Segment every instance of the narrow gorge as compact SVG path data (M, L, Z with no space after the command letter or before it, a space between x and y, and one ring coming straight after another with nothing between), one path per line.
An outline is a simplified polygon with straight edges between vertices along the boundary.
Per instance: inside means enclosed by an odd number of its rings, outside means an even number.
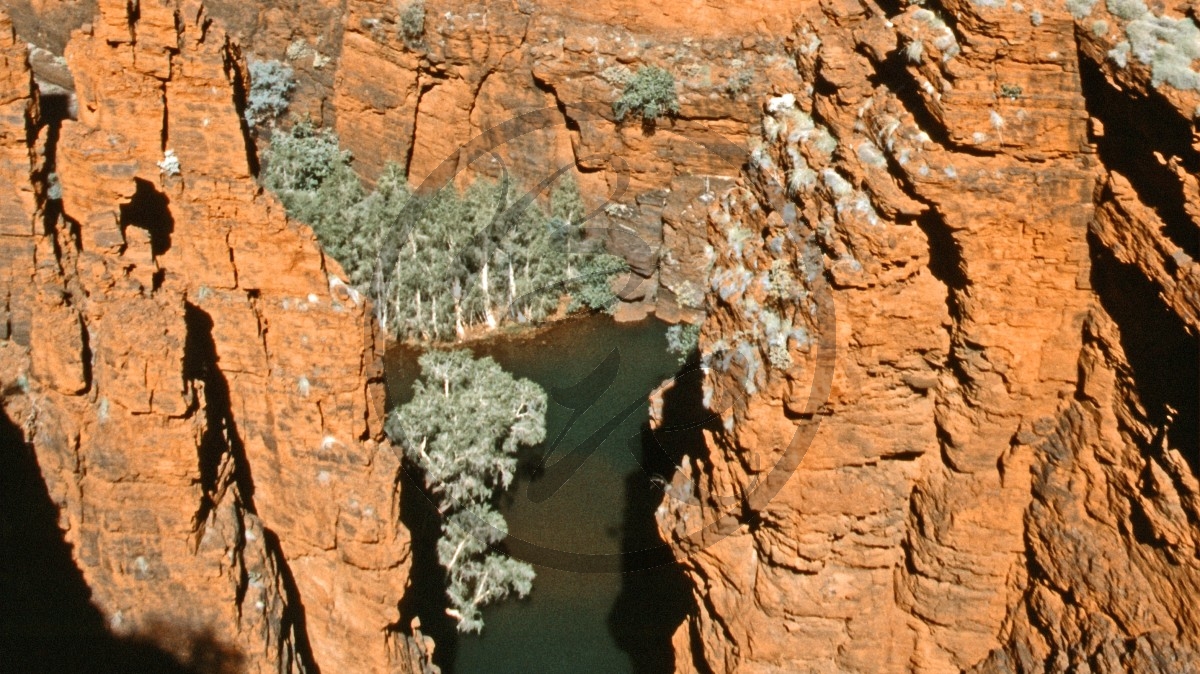
M0 446L0 660L15 671L296 672L656 671L697 672L1188 672L1200 662L1200 129L1200 11L1194 3L833 0L594 2L414 0L4 0L0 8ZM538 567L529 598L495 604L479 637L455 635L435 542L450 507L427 500L410 455L384 429L416 377L415 351L387 334L368 284L355 284L353 260L337 261L319 223L301 222L263 182L273 142L305 121L338 139L365 194L403 180L414 196L498 180L554 218L550 187L565 176L579 186L587 241L623 259L610 312L566 318L565 286L546 286L551 326L505 325L459 329L458 340L548 392L546 447L591 441L575 424L612 352L624 359L619 400L598 423L618 443L581 458L552 517L539 508L538 483L561 467L522 449L513 489L494 499L513 539L490 547ZM293 74L285 114L261 124L249 112L256 65L271 62ZM621 119L618 103L652 67L668 73L672 110ZM688 324L699 330L694 352L666 354ZM680 428L673 445L648 459L656 438ZM516 297L513 265L492 283Z

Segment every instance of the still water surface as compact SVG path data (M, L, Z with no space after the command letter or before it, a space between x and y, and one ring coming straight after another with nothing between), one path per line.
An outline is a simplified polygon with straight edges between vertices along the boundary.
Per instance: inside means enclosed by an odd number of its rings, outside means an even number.
M455 635L442 611L438 569L414 570L414 584L426 585L411 601L410 610L421 617L425 631L438 641L439 661L445 671L462 674L520 672L655 672L672 670L670 637L690 606L690 589L679 568L671 564L634 572L622 572L622 552L657 549L649 558L667 563L671 559L654 529L653 513L663 495L650 476L668 473L679 443L668 447L647 430L649 392L680 369L676 356L665 351L665 324L652 319L635 324L616 324L605 315L570 319L527 337L504 337L470 346L477 356L490 356L512 374L538 383L551 395L547 415L547 441L542 446L522 451L519 481L497 501L510 529L510 549L533 563L538 576L528 599L503 601L484 610L485 629L481 635ZM389 354L388 382L392 400L407 400L416 368L414 352L397 350ZM590 439L603 439L556 490L546 487L564 474L558 461ZM609 572L582 572L580 565L546 551L589 555ZM436 516L426 509L423 521L407 521L417 540L436 533ZM431 567L429 551L422 566ZM405 497L411 513L414 498ZM548 453L544 472L538 468Z

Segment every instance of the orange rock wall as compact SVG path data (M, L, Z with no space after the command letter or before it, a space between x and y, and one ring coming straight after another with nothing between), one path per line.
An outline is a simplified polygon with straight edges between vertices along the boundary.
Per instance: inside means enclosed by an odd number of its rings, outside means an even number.
M238 110L245 63L237 47L199 2L143 3L132 17L126 2L104 1L96 21L75 34L65 52L80 98L78 121L39 116L23 54L5 22L3 171L6 332L0 354L6 388L21 381L22 390L4 400L9 417L22 422L93 600L117 634L140 634L162 624L181 635L205 633L240 654L243 671L299 671L315 664L330 671L383 671L393 658L388 627L397 621L409 563L408 535L398 523L398 459L382 435L383 397L380 344L369 307L340 282L340 268L323 257L309 228L286 219L281 205L254 182L255 159ZM169 169L168 151L178 158L178 172Z
M631 197L648 188L665 188L673 175L706 173L705 158L685 149L683 140L701 133L719 133L736 141L744 139L755 113L755 101L773 85L793 85L794 72L786 60L783 41L795 10L784 3L759 3L751 10L717 2L647 7L645 3L605 2L579 7L533 2L470 3L427 1L423 42L407 45L398 32L399 7L394 3L358 0L349 3L342 60L335 88L339 135L368 175L376 175L386 160L407 166L411 180L420 184L442 161L453 160L455 169L465 168L466 157L454 158L455 151L483 132L523 112L562 106L560 118L542 132L522 136L501 146L494 164L490 157L474 171L496 176L500 164L525 181L548 175L549 168L572 164L589 174L584 181L596 197L614 189L623 174ZM610 104L622 90L621 78L645 64L671 68L681 85L682 114L655 134L643 134L638 124L614 125ZM740 69L755 76L735 95L713 94ZM736 172L736 166L724 168L720 173Z
M713 671L1179 671L1195 666L1197 624L1185 602L1195 589L1196 371L1197 227L1190 122L1195 92L1153 93L1144 74L1113 76L1087 19L1077 27L1062 7L943 3L955 50L916 9L890 17L874 5L826 3L799 26L819 37L797 60L808 94L796 90L797 105L771 102L749 170L709 218L714 278L708 306L700 347L711 365L705 393L727 421L695 463L700 502L671 504L659 522L694 581L700 610L676 635L677 664L701 663ZM810 341L791 344L792 368L771 368L762 316L766 308L807 329ZM786 266L804 289L797 300L781 301L760 281L775 262ZM777 464L796 468L774 498L767 500ZM722 508L731 498L748 500L754 515ZM1140 190L1121 173L1141 166ZM753 348L751 358L725 356L742 344ZM903 51L914 39L925 43L915 59ZM699 520L716 523L706 536L694 536ZM732 282L743 270L755 280L744 287ZM838 142L821 147L822 127ZM1129 136L1130 148L1104 140Z

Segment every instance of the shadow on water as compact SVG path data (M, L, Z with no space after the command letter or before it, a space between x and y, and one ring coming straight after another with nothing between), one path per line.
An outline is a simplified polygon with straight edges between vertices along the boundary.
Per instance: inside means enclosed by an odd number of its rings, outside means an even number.
M57 674L98 673L227 674L243 671L243 658L235 649L225 646L206 633L186 633L171 625L154 625L138 636L116 636L110 632L102 614L90 601L91 593L58 524L58 509L51 500L32 449L26 442L22 431L0 407L0 552L0 670L27 673L53 672Z
M445 672L452 672L458 645L458 635L454 620L445 613L448 603L445 593L446 575L437 558L437 544L441 531L441 522L439 514L416 480L420 478L418 470L406 460L405 470L401 473L401 521L411 534L412 564L408 586L400 605L401 620L397 627L404 633L411 636L411 624L414 617L419 619L422 633L432 638L436 645L432 661Z
M676 629L695 608L691 583L657 529L656 512L665 500L673 498L652 477L660 477L669 483L675 468L683 461L695 462L708 459L703 430L719 428L719 420L704 408L702 401L702 377L697 356L693 355L677 377L675 385L663 395L662 426L653 431L648 422L643 424L640 435L630 439L630 450L639 456L642 470L631 473L626 480L625 526L622 537L623 569L620 592L608 616L608 628L619 648L629 654L635 672L642 674L668 673L676 670L671 640Z
M448 674L523 672L667 672L673 670L672 636L692 607L690 583L657 533L655 513L664 496L660 478L669 479L680 456L704 451L703 439L693 411L700 410L700 377L685 378L665 397L664 412L668 426L689 428L668 434L649 430L646 399L653 388L679 370L674 357L665 351L665 324L651 319L638 324L615 324L607 315L572 319L526 336L506 336L469 345L476 356L490 356L514 376L533 380L553 395L547 418L547 446L521 451L518 482L496 501L510 528L512 550L533 550L537 577L527 600L509 599L485 608L482 635L459 635L445 612L445 575L436 558L436 542L441 530L438 515L411 473L402 476L402 520L413 534L413 579L401 605L405 630L413 616L420 618L422 631L436 640L435 661ZM388 352L389 408L410 398L417 352L403 347ZM535 495L555 471L555 464L587 441L596 429L623 418L562 484L540 498ZM611 557L614 571L597 573L554 561L553 550ZM620 375L614 380L593 376L615 349L620 352ZM576 393L589 400L577 415L569 398ZM594 378L598 381L593 397L578 391ZM644 403L627 418L623 416L638 399ZM549 451L549 467L543 470L542 455ZM557 449L547 450L559 438Z

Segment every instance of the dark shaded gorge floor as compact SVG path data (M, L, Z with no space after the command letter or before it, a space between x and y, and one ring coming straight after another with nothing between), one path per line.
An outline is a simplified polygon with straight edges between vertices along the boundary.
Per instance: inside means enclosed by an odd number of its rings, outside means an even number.
M681 377L664 410L669 424L688 429L674 433L651 432L648 423L648 393L681 370L677 358L665 351L665 324L651 319L635 324L616 324L608 316L596 315L565 321L525 337L502 337L470 347L479 356L491 356L512 374L535 381L550 393L546 444L522 453L519 481L498 501L510 527L509 551L533 563L538 574L530 598L497 603L484 611L485 628L481 635L457 635L452 620L444 616L443 577L433 548L438 534L437 514L416 486L419 476L404 476L404 519L414 536L413 589L405 602L405 625L412 614L421 617L423 631L438 641L437 660L446 672L469 674L477 672L673 672L671 637L692 606L690 584L657 533L654 514L664 495L657 478L668 477L681 453L703 451L698 371ZM393 401L410 397L416 353L400 348L388 354L389 391ZM556 492L547 495L572 451L586 446L590 438L598 443ZM540 459L561 433L561 439L543 467Z

